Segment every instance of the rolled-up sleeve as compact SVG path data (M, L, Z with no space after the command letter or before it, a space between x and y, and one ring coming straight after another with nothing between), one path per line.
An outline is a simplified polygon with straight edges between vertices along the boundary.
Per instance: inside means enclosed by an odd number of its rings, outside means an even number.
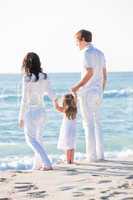
M102 67L105 68L106 68L106 60L104 54L102 54L101 63Z
M25 78L23 78L22 83L22 94L20 106L19 115L19 121L22 120L24 120L24 114L26 110L27 104L27 81L26 83Z
M93 69L97 67L97 66L102 67L104 67L102 68L106 67L106 63L104 54L102 52L98 51L86 51L84 54L84 68L93 68Z

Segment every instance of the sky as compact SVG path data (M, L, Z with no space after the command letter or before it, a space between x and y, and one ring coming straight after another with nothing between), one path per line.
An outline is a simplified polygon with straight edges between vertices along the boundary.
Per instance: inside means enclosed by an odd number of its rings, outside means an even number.
M79 50L76 46L74 36L75 33L81 29L86 29L91 31L93 35L93 44L98 48L104 52L106 58L108 71L133 71L133 11L133 0L55 0L0 0L0 73L20 73L21 66L23 58L27 52L34 51L40 56L42 67L48 72L80 72L81 67L79 63Z

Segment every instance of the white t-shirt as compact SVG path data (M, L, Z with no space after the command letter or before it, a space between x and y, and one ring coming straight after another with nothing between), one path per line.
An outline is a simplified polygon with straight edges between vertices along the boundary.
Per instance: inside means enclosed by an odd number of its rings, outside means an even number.
M106 65L104 54L101 51L94 47L92 46L94 45L90 44L82 50L81 51L82 66L81 73L81 78L83 78L86 72L86 69L91 68L93 69L93 75L89 81L82 87L79 90L79 95L81 95L87 92L87 93L100 94L103 92L103 68L107 66Z

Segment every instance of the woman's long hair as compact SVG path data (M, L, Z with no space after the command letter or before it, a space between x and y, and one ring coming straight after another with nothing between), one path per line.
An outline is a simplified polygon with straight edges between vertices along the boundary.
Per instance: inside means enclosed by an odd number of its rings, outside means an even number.
M28 54L24 57L22 65L22 71L24 71L24 73L30 77L33 75L31 74L34 74L36 78L36 82L39 78L39 73L42 73L46 76L44 76L46 80L47 76L47 74L45 73L43 73L42 67L41 69L41 64L39 56L35 53L33 52L28 52L30 53L26 53Z
M64 97L63 101L63 105L64 111L67 117L67 118L71 120L71 119L75 119L76 117L77 112L77 108L76 101L73 95L71 94L66 94Z

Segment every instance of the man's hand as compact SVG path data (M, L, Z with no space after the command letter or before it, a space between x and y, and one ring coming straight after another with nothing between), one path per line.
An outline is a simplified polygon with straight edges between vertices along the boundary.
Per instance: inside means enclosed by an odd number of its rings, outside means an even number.
M92 68L88 68L87 67L86 72L84 76L76 85L71 88L71 90L74 94L75 93L79 90L79 88L84 86L91 78L93 75L93 69Z
M71 89L71 91L75 94L79 89L79 87L77 86L73 86Z
M24 121L22 120L19 121L19 126L20 128L24 128Z

